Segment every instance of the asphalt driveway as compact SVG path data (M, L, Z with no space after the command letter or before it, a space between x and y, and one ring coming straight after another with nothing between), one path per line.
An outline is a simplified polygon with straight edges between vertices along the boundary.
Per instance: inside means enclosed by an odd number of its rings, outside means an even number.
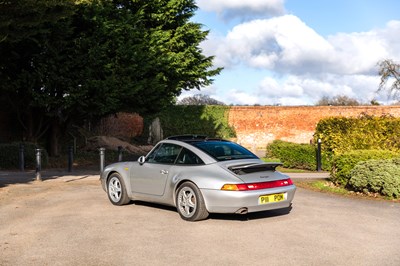
M276 211L244 215L211 215L209 219L194 223L183 221L173 208L141 203L137 203L119 207L111 205L101 188L96 173L80 173L72 175L49 173L41 183L33 181L19 173L0 172L0 265L218 265L400 265L400 203L347 198L299 189L296 193L292 211L288 214Z

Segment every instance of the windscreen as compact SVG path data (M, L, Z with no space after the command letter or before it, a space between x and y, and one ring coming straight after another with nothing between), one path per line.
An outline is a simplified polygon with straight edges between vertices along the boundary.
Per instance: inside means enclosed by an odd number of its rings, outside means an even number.
M235 143L227 141L194 141L189 143L205 152L219 161L229 160L244 159L254 159L258 158L258 157L245 148Z

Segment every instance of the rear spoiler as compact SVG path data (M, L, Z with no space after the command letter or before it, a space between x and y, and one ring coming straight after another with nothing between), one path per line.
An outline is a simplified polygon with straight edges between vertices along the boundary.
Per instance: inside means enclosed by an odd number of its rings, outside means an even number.
M275 168L284 164L277 162L269 162L267 163L252 164L240 165L229 167L229 171L230 170L237 174L241 174L257 172L266 171L274 171L277 169Z

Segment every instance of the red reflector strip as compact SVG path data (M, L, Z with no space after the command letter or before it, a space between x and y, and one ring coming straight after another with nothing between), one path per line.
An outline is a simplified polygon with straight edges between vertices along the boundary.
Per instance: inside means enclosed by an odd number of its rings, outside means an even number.
M274 181L255 183L239 184L232 185L230 186L234 186L238 189L224 189L225 188L226 188L231 185L226 185L221 189L226 190L237 190L241 191L254 190L266 189L286 186L293 185L293 183L291 179L287 179Z

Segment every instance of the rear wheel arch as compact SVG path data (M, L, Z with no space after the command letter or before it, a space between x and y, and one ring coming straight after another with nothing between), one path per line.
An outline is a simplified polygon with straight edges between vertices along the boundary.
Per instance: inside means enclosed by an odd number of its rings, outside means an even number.
M199 190L201 190L200 187L197 182L194 181L189 179L182 179L174 185L173 192L173 202L175 205L176 207L177 201L176 203L176 198L177 192L181 185L186 182L189 182L196 186ZM205 202L206 208L207 206L207 200L203 198Z
M196 183L191 180L187 179L182 179L184 180L180 180L177 184L176 182L173 192L173 198L175 206L176 206L177 202L176 201L176 197L178 190L182 185L183 183L187 182L191 183L197 187L198 187Z

